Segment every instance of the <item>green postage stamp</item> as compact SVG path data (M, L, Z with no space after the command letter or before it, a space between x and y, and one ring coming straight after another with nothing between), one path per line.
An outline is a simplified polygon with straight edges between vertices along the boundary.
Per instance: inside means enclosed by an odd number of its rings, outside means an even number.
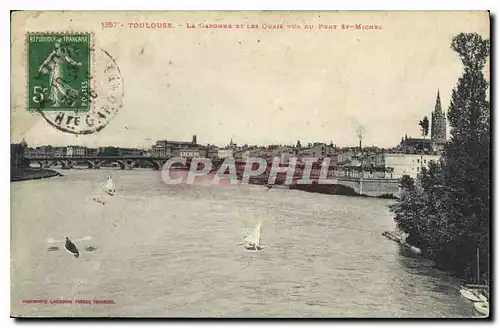
M91 108L91 69L92 33L27 33L28 94L28 111L63 111L88 112Z

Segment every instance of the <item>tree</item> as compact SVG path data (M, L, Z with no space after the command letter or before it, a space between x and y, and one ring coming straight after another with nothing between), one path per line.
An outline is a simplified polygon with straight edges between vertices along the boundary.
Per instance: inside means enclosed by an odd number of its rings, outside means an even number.
M489 53L489 40L484 40L476 33L463 33L453 38L451 48L459 55L464 67L463 73L452 92L452 98L448 113L451 130L451 138L439 163L432 163L418 175L418 184L406 178L400 182L404 191L397 203L391 206L398 227L409 235L408 239L416 245L426 248L428 257L436 261L438 265L455 271L473 279L476 266L476 248L480 249L481 272L489 274L489 248L490 186L490 105L486 97L488 86L483 74L484 65ZM428 131L428 124L424 119L419 123L424 137Z
M298 140L296 146L298 148L302 147L301 146L300 140Z
M429 132L429 120L427 116L423 116L425 117L421 120L420 119L419 125L421 130L421 134L424 139L426 138Z
M467 273L473 274L476 255L476 247L481 250L481 262L486 268L488 261L489 231L490 183L490 105L486 98L488 84L484 77L483 69L490 50L489 40L484 40L476 33L462 33L453 39L451 47L459 56L464 66L464 71L452 93L452 98L448 113L448 117L451 128L451 139L445 149L443 171L446 191L451 194L448 218L449 224L454 227L458 236L454 242L461 263Z
M429 120L427 116L424 116L424 117L419 123L420 128L422 137L424 139L428 136L429 132Z
M395 214L395 221L398 229L408 234L409 242L415 245L420 246L419 240L421 240L420 226L419 222L421 218L420 212L422 208L420 196L416 185L414 179L407 175L404 175L400 180L399 187L401 191L398 202L390 206L391 211Z
M419 124L421 132L422 138L425 139L429 132L429 121L427 116L423 116L425 117L421 120L420 120ZM424 150L424 143L422 140L422 150Z

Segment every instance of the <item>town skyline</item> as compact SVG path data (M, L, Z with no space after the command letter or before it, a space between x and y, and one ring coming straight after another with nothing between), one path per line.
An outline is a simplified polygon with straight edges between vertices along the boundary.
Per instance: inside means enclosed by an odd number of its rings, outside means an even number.
M24 140L30 145L36 146L34 147L49 145L58 147L61 146L82 146L90 148L113 146L129 148L148 148L155 144L156 141L163 140L180 141L189 140L193 134L188 132L180 134L180 138L156 138L146 137L136 143L137 138L124 140L122 144L111 144L104 142L99 142L104 138L97 138L96 135L74 135L61 132L48 125L42 119L37 124L38 128L42 123L44 129L49 133L43 137L35 136L34 138L32 134L25 134L20 136L21 140L14 140L11 136L11 143L18 143ZM298 140L304 144L324 143L329 144L331 140L337 147L355 147L359 146L358 128L363 129L363 145L369 147L390 148L395 146L400 141L401 136L394 135L394 143L387 142L383 145L371 144L367 141L371 134L369 129L355 121L351 121L350 128L352 142L337 143L331 138L327 140L299 139L292 141L273 141L269 138L265 138L263 143L256 143L240 141L236 140L237 133L230 134L227 142L200 142L204 145L210 144L221 148L225 147L229 144L229 140L233 140L237 145L253 145L262 147L274 145L295 145ZM438 93L440 94L442 109L446 116L449 102L443 99L450 99L451 95L443 96L442 90L437 88L428 111L422 113L421 117L415 116L415 121L412 128L410 129L412 133L405 132L402 136L407 135L410 138L422 138L418 124L418 120L426 116L430 119L436 102L436 97ZM138 131L133 126L125 125L123 130L130 131ZM45 143L41 140L49 140L54 139L50 136L57 136L56 143ZM447 123L446 130L446 134L450 135L450 127ZM216 136L217 141L224 138ZM183 140L182 136L186 136Z
M298 140L294 143L276 143L260 144L238 143L231 138L227 144L216 144L208 142L206 143L200 142L202 143L194 142L199 145L214 146L220 148L224 148L233 144L238 146L257 147L264 148L262 147L279 146L285 147L296 146L298 143L309 146L316 144L332 144L339 148L355 148L360 146L371 147L386 149L395 147L395 145L388 147L383 147L376 145L368 145L364 144L366 131L364 126L358 124L356 131L357 145L339 145L330 140L329 142L316 140L314 141L296 139ZM185 140L171 139L159 139L152 143L151 137L146 140L151 141L151 145L137 145L133 147L116 144L112 145L98 145L91 147L77 143L75 144L69 144L55 145L49 144L35 145L35 147L46 146L62 147L69 146L77 146L90 148L115 147L145 149L152 147L160 141L165 141L186 142ZM430 124L434 125L434 115L436 114L441 115L444 119L443 128L445 132L445 140L450 134L450 127L447 123L446 112L443 108L440 91L438 88L433 112L430 115L426 116ZM431 133L425 136L420 135L416 137L405 133L405 138L426 139L427 137L431 138ZM196 139L197 135L191 135ZM127 127L125 128L128 130L131 128ZM25 138L21 139L26 142Z
M323 144L328 145L332 144L337 148L359 148L359 139L357 144L354 143L350 145L340 145L335 143L334 140L328 141L304 141L299 139L293 143L283 144L284 143L257 144L239 143L234 140L234 144L239 147L247 146L248 147L269 147L273 146L292 147L296 147L298 140L301 144L301 147L305 148L317 144ZM25 140L28 147L32 148L48 146L55 147L76 147L99 148L111 147L122 148L149 149L160 141L177 141L189 143L189 137L185 140L161 139L156 140L149 145L138 147L130 147L118 144L106 144L89 147L89 146L77 144L31 144ZM399 137L393 146L389 147L383 147L375 145L362 144L362 148L369 148L373 147L381 149L389 149L397 146L401 140ZM208 146L206 145L214 146L220 149L228 147L229 143L224 145L220 145L209 143L199 142L196 144L203 146ZM421 136L415 137L407 135L408 138L421 138ZM17 144L23 141L23 139L19 142L11 142L11 144ZM430 139L429 135L426 139Z

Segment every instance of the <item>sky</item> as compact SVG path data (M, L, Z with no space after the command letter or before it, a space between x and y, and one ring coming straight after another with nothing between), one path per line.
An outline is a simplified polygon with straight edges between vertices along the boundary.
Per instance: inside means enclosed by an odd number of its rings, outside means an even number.
M448 109L452 90L462 72L461 61L449 46L453 37L462 32L476 32L489 39L489 18L487 12L258 12L142 12L104 12L96 13L68 12L14 14L12 26L12 82L11 129L12 143L24 138L31 147L45 144L64 145L148 147L156 140L189 140L196 134L198 143L225 146L231 139L238 144L288 144L331 141L338 146L353 146L358 144L356 131L361 125L364 131L363 144L384 147L394 147L404 135L420 137L418 121L433 111L439 88L444 111ZM69 31L93 31L97 47L104 49L114 57L122 75L124 90L123 106L104 130L90 136L77 136L59 131L49 125L37 114L27 113L26 106L26 61L25 33L36 31ZM130 28L128 22L173 23L174 29ZM243 29L200 29L199 24L245 24ZM341 30L341 24L361 24L382 26L376 30ZM103 28L102 22L123 22L125 27ZM263 29L263 24L283 25L284 29ZM319 24L338 26L335 30L318 29ZM301 29L286 28L288 23L300 25ZM247 24L257 24L262 28L254 29L246 28ZM303 29L304 24L313 25L315 29ZM185 28L187 23L196 25L193 29Z

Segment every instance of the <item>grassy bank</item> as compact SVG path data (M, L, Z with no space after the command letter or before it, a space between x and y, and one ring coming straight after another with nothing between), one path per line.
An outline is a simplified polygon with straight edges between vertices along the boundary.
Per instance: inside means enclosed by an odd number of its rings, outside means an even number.
M11 182L30 180L41 179L53 177L57 176L61 176L63 175L53 170L47 169L25 168L15 167L11 167Z
M313 184L294 184L290 186L290 189L299 190L307 192L326 194L334 195L355 196L363 196L356 192L353 188L341 185L335 184L319 184L315 183Z

